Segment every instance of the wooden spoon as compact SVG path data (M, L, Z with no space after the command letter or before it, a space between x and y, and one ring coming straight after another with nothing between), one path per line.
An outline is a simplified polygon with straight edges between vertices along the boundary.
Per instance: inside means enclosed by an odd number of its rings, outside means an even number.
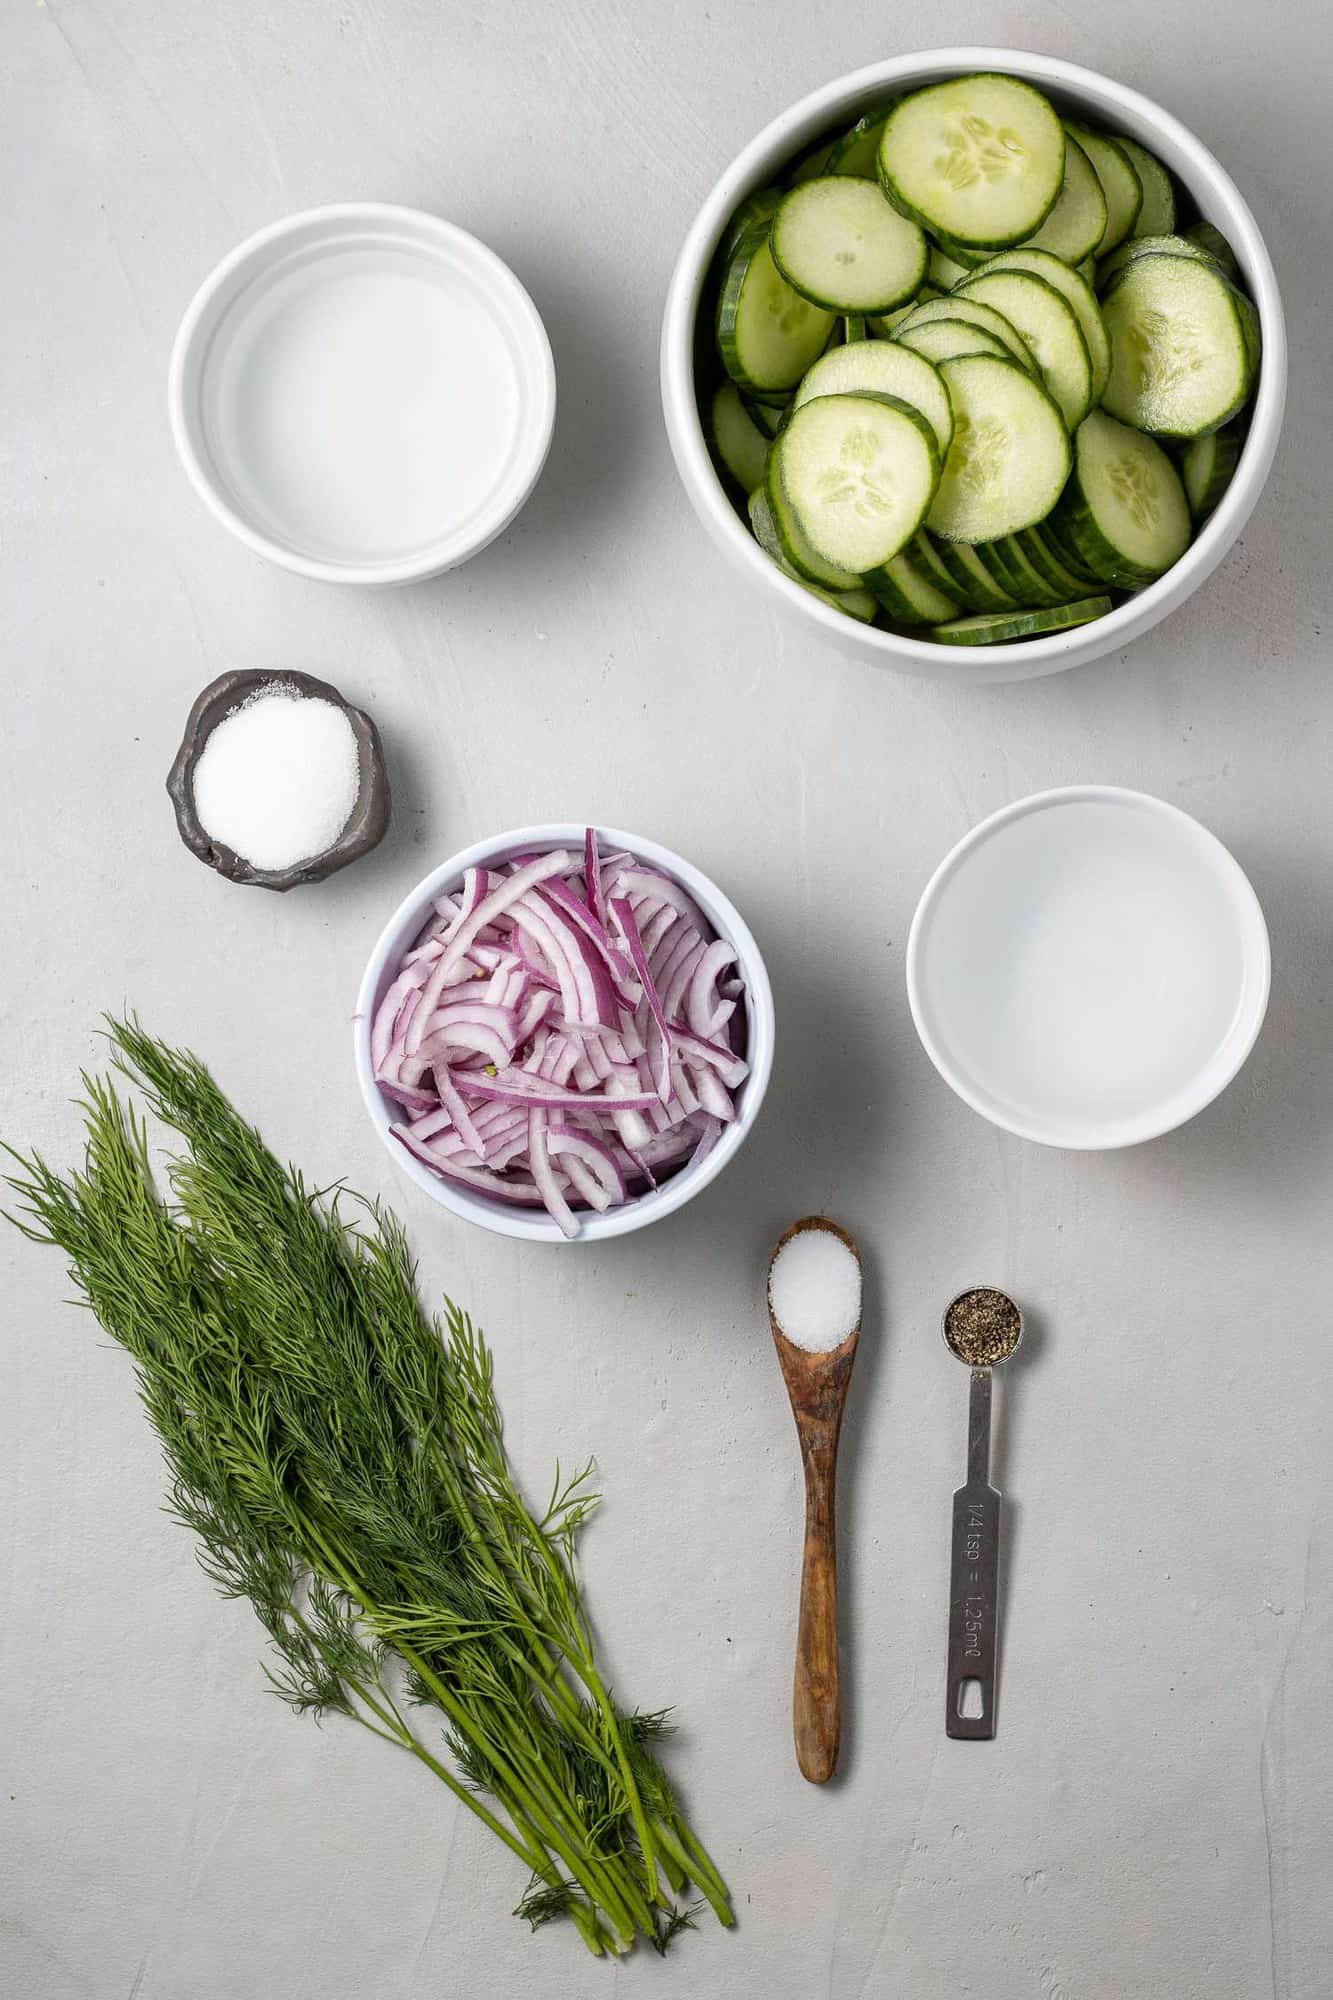
M826 1783L836 1767L840 1743L840 1684L838 1644L835 1511L837 1453L845 1400L860 1334L860 1319L839 1346L827 1351L811 1351L786 1338L774 1313L770 1294L769 1319L795 1422L803 1460L806 1504L805 1534L793 1699L793 1726L797 1762L803 1776L812 1783ZM855 1240L837 1224L818 1216L797 1221L778 1239L769 1268L794 1235L821 1229L836 1235L860 1263Z

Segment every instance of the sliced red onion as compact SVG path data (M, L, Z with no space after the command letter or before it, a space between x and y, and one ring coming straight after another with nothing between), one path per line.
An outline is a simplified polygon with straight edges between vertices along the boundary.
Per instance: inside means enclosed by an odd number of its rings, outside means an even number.
M671 1090L670 1069L670 1028L657 992L635 915L627 900L612 898L610 905L611 914L620 928L642 986L651 1018L656 1028L659 1039L656 1051L652 1056L654 1080L659 1097L664 1105L669 1102Z
M735 951L722 940L716 940L708 946L691 979L686 1001L686 1011L690 1028L695 1034L706 1037L716 1032L722 1023L715 1019L719 1001L717 982L722 972L737 961Z
M578 1211L605 1212L705 1157L736 1113L732 1095L748 1074L739 1001L744 991L731 948L715 937L695 903L677 883L629 854L602 855L590 828L578 860L566 851L512 857L501 869L470 869L456 891L437 898L433 913L399 963L373 1018L370 1053L379 1088L410 1116L392 1128L413 1156L452 1181L510 1204L546 1208L566 1236L578 1233Z

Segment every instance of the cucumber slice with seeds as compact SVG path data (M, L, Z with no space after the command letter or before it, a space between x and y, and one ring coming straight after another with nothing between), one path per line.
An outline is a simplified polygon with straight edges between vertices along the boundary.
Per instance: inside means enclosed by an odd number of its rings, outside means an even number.
M767 487L781 533L786 512L815 553L825 562L859 574L888 562L918 530L940 477L940 455L932 427L914 407L894 397L863 392L816 398L796 410L771 449Z
M770 439L757 427L733 382L727 381L716 390L710 408L710 443L726 483L744 500L764 482Z
M1117 142L1129 159L1140 183L1142 197L1132 234L1137 237L1174 232L1176 208L1175 189L1170 173L1154 155L1133 139L1120 135Z
M827 561L810 544L773 471L774 452L770 452L764 487L773 537L782 560L800 580L833 591L849 590L862 586L861 573Z
M824 349L834 326L834 315L816 307L789 286L773 260L766 231L761 225L742 241L730 260L718 305L717 340L726 371L741 387L770 392L794 388L810 365Z
M1066 128L1064 178L1059 198L1038 231L1021 248L1046 250L1073 266L1095 251L1106 229L1107 207L1101 184L1087 156L1072 133Z
M1107 615L1113 607L1109 596L1100 595L1083 599L1057 608L1024 610L997 614L983 614L947 622L932 628L930 637L938 643L964 646L1012 643L1073 628Z
M787 282L812 303L840 313L887 312L915 294L925 275L926 241L919 227L896 211L873 181L829 176L811 179L785 196L772 221L771 240L772 258Z
M895 342L937 364L966 355L989 355L999 358L1012 359L1007 348L991 334L963 319L946 318L922 324L903 325L894 335Z
M1107 223L1094 254L1102 257L1131 234L1142 205L1143 190L1131 161L1115 139L1072 123L1067 128L1086 154L1100 183L1107 208Z
M1232 423L1216 432L1193 440L1186 449L1180 464L1181 474L1192 518L1198 524L1207 519L1222 497L1231 480L1240 457L1243 441L1241 425Z
M881 606L896 623L910 626L935 624L957 616L960 608L958 599L938 589L913 558L910 545L884 565L866 573L865 586L877 599Z
M1060 293L1075 314L1087 347L1092 370L1092 401L1099 401L1106 385L1110 369L1110 345L1094 292L1084 276L1050 252L1025 247L1000 253L986 264L977 275L983 275L993 270L1019 270L1042 279Z
M1060 412L1045 390L1011 360L982 356L967 356L939 364L954 408L955 434L926 523L933 533L953 541L989 541L1039 521L1051 511L1063 488L1071 466L1071 444Z
M798 408L817 397L852 392L869 391L893 395L916 408L928 421L935 435L942 461L953 435L953 414L943 380L929 359L894 341L869 341L830 351L811 366L795 395L793 408Z
M933 232L981 248L998 248L1017 243L1038 229L1057 199L1063 181L1064 133L1051 104L1033 87L1010 76L982 72L931 85L902 98L887 114L878 154L879 175L892 203Z
M1103 402L1110 414L1147 432L1191 439L1217 429L1245 405L1252 393L1258 368L1260 340L1258 317L1251 305L1210 262L1161 255L1134 259L1116 276L1101 305L1112 352L1112 367Z
M1075 429L1093 402L1093 378L1089 349L1076 314L1065 298L1045 279L1021 270L981 271L967 280L959 295L993 305L1015 327L1034 356L1044 384L1059 407L1069 430Z
M1056 515L1062 533L1101 580L1135 590L1152 582L1182 556L1191 538L1190 513L1180 476L1160 445L1100 410L1089 415L1076 434L1074 469Z
M1030 349L1010 320L994 306L960 289L940 301L929 302L929 309L923 306L903 324L910 328L946 319L972 324L992 336L1009 356L1031 373L1038 373L1036 361Z

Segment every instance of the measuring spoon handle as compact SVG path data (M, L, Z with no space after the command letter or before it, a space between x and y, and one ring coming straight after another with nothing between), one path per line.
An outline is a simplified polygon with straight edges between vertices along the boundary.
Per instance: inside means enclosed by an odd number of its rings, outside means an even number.
M988 1739L995 1735L995 1701L998 1607L998 1576L1001 1506L999 1493L983 1480L971 1480L954 1494L947 1680L946 1734L955 1739ZM962 1713L968 1684L977 1683L966 1713Z
M840 1744L840 1673L838 1644L835 1505L835 1450L815 1445L804 1452L806 1519L793 1697L793 1731L798 1768L810 1783L826 1783L836 1767Z

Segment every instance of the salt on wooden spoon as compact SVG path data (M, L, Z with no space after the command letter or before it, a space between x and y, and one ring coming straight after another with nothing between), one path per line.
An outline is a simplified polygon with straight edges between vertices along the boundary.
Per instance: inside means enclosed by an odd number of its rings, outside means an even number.
M798 1767L809 1782L826 1783L836 1767L840 1743L840 1679L837 1622L836 1541L836 1460L845 1400L859 1338L862 1309L862 1271L855 1240L835 1222L812 1216L793 1224L777 1241L769 1267L768 1299L771 1330L794 1416L803 1462L806 1504L805 1535L793 1700L793 1729Z

